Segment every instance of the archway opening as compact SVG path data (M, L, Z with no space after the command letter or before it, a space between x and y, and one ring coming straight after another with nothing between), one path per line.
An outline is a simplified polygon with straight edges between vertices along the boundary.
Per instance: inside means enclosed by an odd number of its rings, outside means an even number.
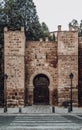
M34 89L34 104L38 104L36 105L41 104L43 104L48 105L49 103L49 88L48 87L50 83L49 79L46 75L42 74L37 74L39 75L36 75L33 81Z

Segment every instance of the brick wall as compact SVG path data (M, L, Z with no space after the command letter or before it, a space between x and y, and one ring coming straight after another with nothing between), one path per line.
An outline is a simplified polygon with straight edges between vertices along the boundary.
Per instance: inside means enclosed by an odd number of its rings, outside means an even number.
M78 41L79 39L79 45L78 50L79 48L78 55L79 55L78 58L78 88L79 86L78 90L78 94L79 102L79 106L82 106L82 37L79 37Z
M22 27L21 30L22 31L8 31L6 27L4 30L4 64L5 68L4 69L4 73L8 75L8 79L4 82L6 82L4 88L5 86L4 91L6 91L7 106L9 107L22 106L24 105L24 77L25 77L24 74L25 74L24 69L24 63L25 65L24 61L25 47L25 40L24 31Z
M78 104L78 31L74 30L74 31L71 30L67 31L63 31L59 30L58 33L58 101L59 105L61 105L66 101L70 101L70 93L71 95L70 90L71 82L69 77L70 73L73 73L74 74L72 90L73 98L73 104L77 106Z
M26 45L26 50L25 59L26 67L25 65L26 75L25 73L26 77L26 87L28 90L30 94L31 92L32 98L32 104L33 102L33 92L34 88L33 84L33 80L36 75L41 74L41 73L46 75L49 78L50 82L49 88L50 94L50 103L51 105L53 101L53 104L57 104L57 83L58 85L57 80L58 82L57 78L58 74L56 73L58 73L57 68L57 63L58 59L57 54L57 43L55 42L51 43L53 42L35 42L31 41L33 42L27 42ZM26 97L26 103L28 99Z
M73 105L77 106L78 104L78 30L72 30L69 27L69 31L61 31L61 26L58 27L58 32L56 42L49 42L48 39L45 42L41 40L39 41L25 41L24 29L22 28L21 27L21 31L8 31L6 27L4 30L4 44L5 42L4 49L4 64L5 68L4 69L4 73L8 75L8 79L6 81L5 89L7 101L7 105L10 107L20 106L24 106L24 101L26 106L30 101L30 104L34 104L34 87L33 81L36 76L40 74L43 74L47 76L50 82L49 87L48 85L49 91L49 104L62 106L64 102L69 101L70 101L70 93L71 81L69 77L70 73L74 73L74 77L72 83Z

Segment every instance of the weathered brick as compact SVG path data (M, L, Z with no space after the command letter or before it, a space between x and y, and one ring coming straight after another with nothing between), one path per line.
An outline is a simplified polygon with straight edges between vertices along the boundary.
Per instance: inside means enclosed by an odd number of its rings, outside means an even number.
M45 42L41 40L39 41L25 41L24 31L22 27L22 31L8 31L7 28L4 32L4 39L5 45L4 50L5 72L8 76L7 83L7 104L9 107L22 106L26 105L29 103L30 105L35 103L34 102L34 91L35 85L34 87L33 81L36 76L40 74L45 74L48 78L50 83L48 87L49 89L49 104L54 105L52 104L61 106L65 101L69 101L70 99L70 92L71 82L69 77L70 73L74 74L73 82L73 87L72 91L73 95L73 103L75 106L78 105L78 32L77 30L71 30L71 28L67 31L61 31L61 27L59 25L56 40L55 42L51 42L47 39ZM82 44L79 44L80 48Z

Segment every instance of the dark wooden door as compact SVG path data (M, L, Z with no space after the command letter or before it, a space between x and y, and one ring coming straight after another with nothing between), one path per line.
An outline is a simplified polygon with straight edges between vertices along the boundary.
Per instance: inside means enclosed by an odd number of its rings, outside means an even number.
M49 82L48 78L44 75L41 74L39 75L36 77L35 76L34 85L34 104L49 104L49 87L48 89Z

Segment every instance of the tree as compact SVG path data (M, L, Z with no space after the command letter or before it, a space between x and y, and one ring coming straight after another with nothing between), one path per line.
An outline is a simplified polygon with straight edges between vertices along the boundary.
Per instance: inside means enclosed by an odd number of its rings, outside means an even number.
M0 0L0 93L1 91L0 95L1 95L2 92L4 95L4 80L1 78L4 72L3 63L4 65L3 58L4 58L3 55L4 39L4 33L3 31L5 26L6 26L11 30L20 30L21 26L24 26L24 28L27 40L39 40L40 37L44 36L44 32L40 23L39 20L36 10L36 6L34 5L33 0ZM1 100L1 96L0 98L0 100L1 101L5 98L4 97L3 95ZM1 104L2 104L1 102L0 103Z
M71 25L74 29L77 25L78 27L78 21L75 19L74 19L68 24Z
M55 33L54 32L50 34L49 37L49 41L55 42L56 40Z
M78 21L75 19L74 19L68 24L71 25L73 28L74 30L77 25L78 27L78 36L82 36L82 19L79 24Z
M49 33L49 31L48 27L45 22L42 22L42 29L44 33Z
M79 30L79 36L82 36L82 20L80 21Z
M41 24L39 22L39 18L38 18L36 10L36 6L34 5L33 0L3 0L3 2L0 2L0 29L1 27L4 28L2 27L7 26L9 29L14 30L20 29L21 26L24 26L25 31L27 39L30 40L38 40L40 36L41 34L42 36L43 31L42 33ZM1 30L2 32L2 29Z
M48 36L49 35L49 31L48 27L45 22L42 22L42 31L44 32L45 36Z
M48 27L45 22L42 22L41 27L43 33L42 33L41 37L45 40L45 37L49 37L49 31Z

